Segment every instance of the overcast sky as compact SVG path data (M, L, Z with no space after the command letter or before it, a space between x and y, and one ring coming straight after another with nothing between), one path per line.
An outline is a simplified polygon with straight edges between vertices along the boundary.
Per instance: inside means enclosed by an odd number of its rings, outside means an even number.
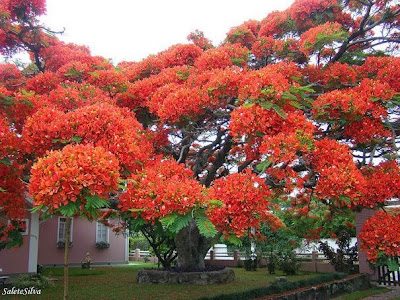
M59 39L69 42L89 46L93 55L99 55L112 59L115 64L123 60L136 61L163 50L176 43L187 43L186 36L196 29L201 30L216 46L222 41L231 27L236 26L250 19L262 20L272 10L285 10L294 0L239 0L205 0L201 1L181 0L130 0L114 0L110 1L96 0L47 0L47 16L43 18L43 22L54 30L61 30L65 27L65 32Z

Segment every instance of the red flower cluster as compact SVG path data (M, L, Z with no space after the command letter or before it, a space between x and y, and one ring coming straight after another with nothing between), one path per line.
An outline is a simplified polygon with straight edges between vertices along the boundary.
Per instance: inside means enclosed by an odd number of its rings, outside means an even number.
M45 73L40 73L26 81L25 88L28 91L32 91L39 95L46 94L57 88L61 80L55 73L51 72L43 72Z
M196 31L190 33L187 38L190 42L191 41L197 46L203 50L207 50L213 48L212 42L208 39L205 37L203 32L198 30L194 30Z
M187 44L183 45L175 45L166 50L161 52L156 55L151 55L142 61L133 63L123 62L117 66L125 73L131 83L132 82L149 77L149 76L158 74L164 69L177 66L186 65L193 65L194 61L198 59L203 53L201 48L192 44Z
M72 143L91 144L103 147L117 156L122 166L131 172L142 167L142 164L152 155L152 146L143 132L142 127L131 112L126 110L109 104L102 103L98 103L90 106L86 106L66 114L54 109L44 108L39 111L27 120L23 133L23 137L26 147L26 152L32 152L38 155L43 155L47 150L56 149L68 143Z
M381 204L388 200L392 199L396 197L400 197L400 168L399 164L394 160L389 161L385 161L381 162L378 166L373 166L367 167L362 170L364 176L367 181L365 189L364 196L360 198L357 204L370 208L376 207L379 204Z
M20 165L15 162L10 163L12 164L6 165L0 163L0 188L3 190L0 190L0 214L5 214L7 218L13 220L17 220L25 217L26 211L26 207L25 192L26 186L21 179L23 169L21 165Z
M368 57L363 65L359 69L359 74L361 78L367 77L376 79L385 82L389 85L391 89L395 90L396 92L400 92L400 84L398 80L400 73L400 57L389 56L391 57Z
M332 23L328 21L327 23L313 27L304 33L302 34L300 42L300 51L308 56L313 53L321 50L334 42L343 40L345 36L345 32L342 29L342 25L336 22Z
M126 91L128 82L127 77L123 73L119 72L114 69L108 70L101 70L91 73L91 77L88 80L88 82L100 88L105 92L111 97L112 97L119 93Z
M23 77L21 71L18 69L16 65L9 63L4 63L0 65L0 84L1 84L7 87L7 89L12 90L16 90L23 82Z
M157 219L168 216L174 213L183 215L187 213L197 206L200 206L204 201L202 193L203 187L195 180L191 178L192 172L176 161L167 159L162 161L156 161L154 164L150 165L141 172L136 174L129 178L126 192L120 198L120 207L122 211L131 211L132 216L136 217L139 216L148 221L153 222Z
M244 47L251 49L253 44L256 40L256 37L260 27L260 22L259 22L255 20L249 20L241 25L233 28L227 33L226 41L233 44L237 43Z
M261 178L249 172L232 174L226 177L215 180L213 186L210 187L207 197L210 200L218 200L222 202L222 206L209 204L207 211L208 216L217 229L221 231L226 235L234 234L238 236L243 236L247 229L251 227L259 227L260 222L267 220L274 220L270 216L268 197L272 194Z
M311 162L314 170L318 173L318 181L315 190L315 195L321 199L327 199L331 205L340 207L345 206L351 207L362 196L365 185L365 180L362 174L353 161L353 157L348 146L339 144L336 140L323 139L315 142L315 149L312 154Z
M359 235L359 238L361 242L360 246L360 250L367 253L367 258L372 264L376 264L385 259L386 258L391 258L400 256L400 215L394 216L388 213L379 210L374 216L370 218L365 222Z
M239 93L239 99L244 100L248 99L259 100L267 100L278 104L282 104L280 100L282 97L284 92L288 91L290 87L289 81L287 79L284 75L276 71L272 68L267 67L256 71L248 72L244 76L240 86Z
M7 120L0 115L0 159L1 159L9 155L14 155L19 147L19 145L20 141L14 132L12 132Z
M228 44L214 49L210 49L206 51L196 60L194 65L200 72L203 71L220 68L224 68L235 65L241 67L245 67L248 60L249 51L248 49L237 44L232 45Z
M388 138L392 135L390 131L384 128L383 124L381 120L368 117L363 117L361 120L352 122L344 127L344 137L351 139L354 143L359 144L369 144L374 141L378 141L384 138Z
M119 164L117 158L111 153L100 147L94 147L90 145L68 145L60 151L51 152L45 157L38 160L31 169L31 175L29 189L29 193L34 200L35 205L43 205L52 209L56 209L63 205L67 205L69 201L75 202L78 198L84 206L85 200L84 196L89 195L97 195L101 197L106 197L108 193L116 191L119 179Z
M355 84L357 79L357 73L354 67L352 67L345 63L336 62L336 63L331 64L324 70L323 75L323 81L325 85L331 86Z

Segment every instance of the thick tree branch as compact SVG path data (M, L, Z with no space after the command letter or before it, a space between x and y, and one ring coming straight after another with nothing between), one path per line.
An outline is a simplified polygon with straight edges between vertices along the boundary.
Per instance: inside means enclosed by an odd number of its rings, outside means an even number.
M221 150L220 150L216 156L216 158L212 166L208 171L208 172L205 178L201 180L202 184L208 187L215 178L217 170L224 164L226 160L226 156L227 156L232 146L232 138L229 134L225 139L225 143Z

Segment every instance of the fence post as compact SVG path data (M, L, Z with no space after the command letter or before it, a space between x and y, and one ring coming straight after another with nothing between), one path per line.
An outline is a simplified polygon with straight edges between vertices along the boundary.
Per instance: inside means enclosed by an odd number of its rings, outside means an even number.
M317 266L318 252L316 251L312 251L312 266L313 272L317 272Z
M235 265L236 267L239 259L239 252L238 250L234 250L233 255Z
M210 250L210 262L213 262L215 257L214 250Z
M137 248L136 250L135 248L134 261L140 261L140 249Z

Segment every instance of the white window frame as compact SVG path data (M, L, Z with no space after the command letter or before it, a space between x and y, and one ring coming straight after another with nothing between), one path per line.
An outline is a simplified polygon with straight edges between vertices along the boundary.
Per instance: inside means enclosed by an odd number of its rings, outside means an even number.
M96 243L103 242L110 244L109 243L109 227L105 225L101 222L97 221L96 224ZM98 237L99 225L102 226L104 226L106 229L106 238L105 242L104 240L99 240ZM106 221L108 221L107 219Z
M64 217L60 216L59 218L58 216L58 220L57 237L57 242L65 242L65 238L61 239L60 238L60 227L61 219L65 219L66 222L66 217ZM73 218L71 218L70 233L70 243L72 243L73 237Z

